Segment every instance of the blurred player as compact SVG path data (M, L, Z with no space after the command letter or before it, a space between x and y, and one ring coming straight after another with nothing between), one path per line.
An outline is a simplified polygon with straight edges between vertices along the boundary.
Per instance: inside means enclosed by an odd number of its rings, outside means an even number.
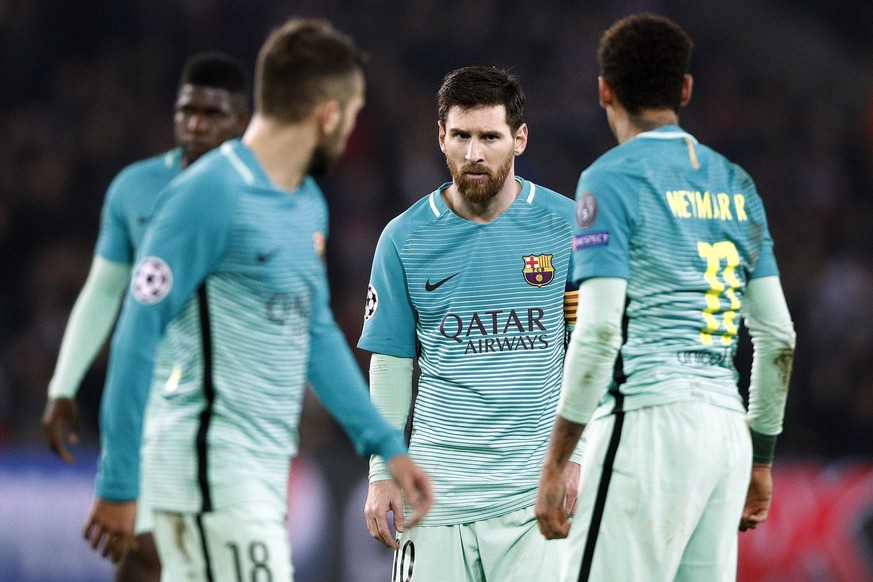
M582 173L577 190L574 279L581 284L577 324L568 349L562 398L541 477L536 509L542 531L548 539L569 536L568 566L561 580L681 580L714 582L736 580L738 529L754 528L766 518L771 496L771 465L777 436L781 430L796 337L782 290L763 204L749 175L678 126L678 110L690 100L693 79L688 73L693 42L678 25L662 17L642 13L619 21L602 35L599 50L599 99L618 144ZM562 506L564 492L563 467L584 428L585 448L576 516L571 527ZM742 312L754 346L748 414L739 395L733 362ZM621 367L609 381L619 349ZM622 339L622 315L627 317L626 338Z
M242 139L223 144L168 186L142 242L129 294L114 335L101 417L102 447L95 504L84 531L93 548L117 559L129 548L137 498L143 412L159 340L173 358L172 371L154 404L155 422L143 453L143 495L154 510L154 534L163 567L171 580L292 580L290 549L285 521L289 464L298 447L297 426L307 379L325 407L343 426L361 454L383 454L415 512L413 522L428 511L431 499L429 478L407 457L401 433L386 423L370 403L366 383L330 309L323 251L327 222L327 203L310 174L322 174L341 156L364 101L364 55L349 38L322 20L294 20L271 33L259 54L255 82L255 113Z
M175 177L203 154L227 140L241 135L248 121L247 80L244 68L237 60L217 52L196 54L187 61L180 79L175 107L174 130L177 147L161 155L133 164L121 171L109 187L104 205L101 228L90 273L71 313L61 346L58 362L48 390L49 399L43 417L45 435L51 449L67 462L73 462L74 458L67 448L65 437L72 443L77 442L78 412L75 397L83 377L110 333L127 287L134 257L152 213L152 207L158 193ZM116 579L120 581L159 580L160 566L151 533L151 513L141 506L137 519L137 548L127 554L117 568ZM156 375L156 383L167 379Z
M576 290L567 284L571 270L572 200L514 175L514 161L527 147L528 129L523 120L524 95L516 77L492 67L468 67L449 72L439 91L439 143L453 177L391 222L381 235L375 254L360 347L372 352L370 379L372 399L398 428L407 424L413 393L413 360L417 358L421 373L412 419L410 455L433 476L436 500L432 511L418 528L404 523L402 498L379 457L373 458L365 514L370 535L396 550L392 580L492 582L550 580L556 576L561 544L547 543L538 531L533 510L538 474L558 399L568 324L564 307L575 313ZM579 466L573 463L567 473L572 486L566 509L571 512ZM395 528L403 533L395 543L386 516L393 510Z

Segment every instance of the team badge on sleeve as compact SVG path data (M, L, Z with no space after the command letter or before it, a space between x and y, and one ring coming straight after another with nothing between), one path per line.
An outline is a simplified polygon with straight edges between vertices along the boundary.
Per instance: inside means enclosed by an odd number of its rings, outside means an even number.
M580 229L589 229L594 223L598 214L598 207L596 199L591 192L585 192L579 196L577 201L575 213L576 221Z
M523 256L524 265L523 274L525 281L529 284L537 287L541 287L548 284L552 281L555 270L552 264L552 259L553 255L541 255Z
M372 318L376 311L378 306L378 296L375 288L371 285L368 286L365 308L365 321L366 321Z
M159 257L150 256L141 260L137 267L132 280L132 292L135 300L142 304L149 305L155 304L163 300L169 293L172 287L173 281L172 271L167 263Z

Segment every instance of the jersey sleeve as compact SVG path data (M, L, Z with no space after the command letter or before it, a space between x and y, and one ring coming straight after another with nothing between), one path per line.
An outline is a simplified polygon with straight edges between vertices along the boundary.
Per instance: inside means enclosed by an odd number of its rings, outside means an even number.
M755 203L760 206L760 224L759 226L762 230L762 239L759 257L750 274L750 279L755 279L765 277L779 277L779 272L774 252L774 242L770 232L763 206L763 201L753 189Z
M183 181L177 185L171 184L145 235L112 343L107 379L101 406L100 418L102 450L97 479L97 494L101 499L119 501L135 499L138 495L139 471L139 456L144 410L151 382L156 348L168 323L178 315L222 257L227 246L233 222L233 198L227 190L214 183L204 185L193 181Z
M591 168L582 173L577 187L575 220L573 242L573 279L577 285L588 278L605 277L628 279L630 275L629 258L629 243L636 217L635 196L631 188L623 187L624 182L621 176L607 166Z
M307 378L315 393L325 408L341 425L351 440L359 456L377 454L387 459L406 452L402 432L391 427L372 404L366 382L343 333L336 323L329 305L329 293L326 280L322 279L314 298L312 318L309 331L311 339Z
M371 352L400 357L412 358L416 356L416 319L408 288L407 281L397 245L392 234L392 222L382 234L377 245L374 257L365 311L365 321L358 347Z
M126 179L126 174L122 173L115 178L108 188L102 211L100 229L95 249L95 254L117 263L132 265L135 251L132 244L122 202Z

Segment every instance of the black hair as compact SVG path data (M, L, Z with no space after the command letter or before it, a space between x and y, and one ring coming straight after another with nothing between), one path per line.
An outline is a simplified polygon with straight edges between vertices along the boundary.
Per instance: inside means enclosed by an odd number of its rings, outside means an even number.
M226 54L216 51L212 51L195 54L186 61L179 82L180 87L186 84L224 89L230 93L246 95L248 91L248 80L245 68L239 60Z
M611 86L619 102L630 115L636 115L645 109L671 109L678 113L684 76L689 72L693 43L691 39L679 25L667 18L649 13L640 13L621 19L604 32L601 38L597 54L602 76Z

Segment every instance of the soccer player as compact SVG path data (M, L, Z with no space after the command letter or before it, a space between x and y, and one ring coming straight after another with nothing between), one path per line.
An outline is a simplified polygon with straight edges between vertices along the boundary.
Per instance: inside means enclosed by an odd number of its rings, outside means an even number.
M558 399L568 326L565 307L575 314L576 289L567 285L571 264L573 200L516 176L513 162L526 148L529 130L523 120L524 93L516 77L493 67L466 67L447 74L438 93L439 139L452 179L418 201L384 228L375 252L360 348L372 352L370 372L371 396L384 415L400 428L407 423L413 394L413 362L416 358L421 371L412 419L410 454L433 477L436 500L431 512L418 528L404 522L402 498L379 457L372 458L365 514L370 535L395 550L393 580L438 581L553 580L561 544L547 543L538 532L533 509L538 473ZM578 481L578 466L572 463L567 473L572 485ZM392 510L399 541L392 536L387 517ZM566 504L572 512L573 494Z
M370 402L366 383L329 307L328 287L323 257L327 218L326 202L310 174L321 174L342 154L364 100L364 56L351 39L325 21L292 19L271 34L259 52L255 80L255 113L242 139L226 142L172 182L164 192L141 245L130 288L113 340L101 415L101 450L95 503L84 531L93 548L117 560L130 546L137 497L143 412L159 340L173 359L170 374L157 399L143 459L143 494L154 511L154 536L164 570L172 580L292 580L290 550L285 521L289 465L298 445L297 426L307 379L327 409L343 425L361 454L383 454L415 512L413 522L426 512L431 502L430 480L405 453L402 433L384 421Z
M738 529L754 528L766 518L771 498L771 467L776 439L781 430L796 338L782 289L762 201L749 175L678 126L678 110L690 100L693 79L689 74L692 41L676 23L657 15L639 14L618 21L602 35L599 47L599 100L619 145L595 161L579 178L574 241L574 280L580 283L579 310L565 365L564 388L541 477L536 509L542 533L549 539L570 536L564 580L736 580ZM577 509L572 528L562 507L564 492L563 467L584 428L585 441ZM734 363L741 314L748 326L754 349L748 412L739 394ZM620 351L620 363L612 380L613 365ZM624 339L622 315L628 318Z
M161 155L135 163L122 170L109 187L104 205L101 228L90 273L71 313L61 346L58 362L48 390L48 400L43 417L44 432L50 448L68 463L75 459L67 448L65 437L74 443L77 439L78 411L75 397L83 377L110 333L127 286L134 256L152 212L152 206L158 194L174 177L209 150L227 140L242 135L249 118L247 76L243 66L236 60L217 51L193 55L186 63L180 78L175 106L174 131L177 147ZM115 572L118 581L159 580L160 566L151 533L151 513L141 507L136 519L137 548L127 553Z

